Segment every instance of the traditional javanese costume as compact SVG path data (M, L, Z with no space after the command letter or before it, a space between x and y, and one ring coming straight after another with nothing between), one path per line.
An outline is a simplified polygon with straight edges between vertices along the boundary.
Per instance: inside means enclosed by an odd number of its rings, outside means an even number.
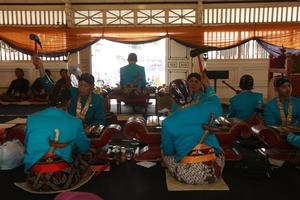
M28 177L27 182L33 190L40 191L55 191L63 189L67 189L78 183L82 175L89 169L89 165L84 161L75 156L72 156L74 149L78 154L83 154L87 152L90 146L90 140L87 138L80 120L70 115L63 110L52 107L28 117L27 122L25 144L25 156L24 160L25 168L25 172L28 173Z
M163 160L171 174L180 181L189 184L203 184L216 182L221 175L224 165L224 157L216 136L213 134L209 134L202 144L198 144L203 135L204 131L202 127L203 124L208 124L212 113L217 117L222 114L214 101L205 101L201 103L193 103L192 98L188 96L188 92L183 92L189 90L186 81L180 80L175 81L181 81L184 83L176 83L172 82L170 85L170 93L173 99L179 98L180 100L176 102L183 105L163 121L162 128L162 142L161 147L163 155ZM178 94L176 98L174 95L174 91Z
M295 97L290 96L289 100L281 99L278 97L276 97L269 101L266 105L264 111L264 118L267 125L270 126L276 125L279 126L299 126L300 124L300 99ZM300 148L300 135L297 135L293 133L289 133L287 136L287 141L292 145L298 148Z
M141 89L142 87L143 89L146 85L146 80L145 71L144 67L134 64L127 64L129 65L125 66L120 69L120 84L122 88L125 87L127 87L129 85L134 85Z
M70 106L69 107L68 112L72 115L77 117L83 121L84 126L97 125L104 125L105 123L104 102L103 98L100 94L92 93L88 96L81 97L78 93L78 88L71 87L71 93L72 97Z
M247 120L248 119L253 115L255 114L255 109L260 107L261 109L263 106L263 95L260 93L258 93L250 91L244 91L240 93L233 96L230 100L229 114L228 117L231 118L238 118L243 120Z

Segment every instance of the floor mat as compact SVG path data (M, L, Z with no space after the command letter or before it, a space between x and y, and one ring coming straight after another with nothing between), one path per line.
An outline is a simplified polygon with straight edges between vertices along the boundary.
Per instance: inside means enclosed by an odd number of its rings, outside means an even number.
M26 182L15 182L14 185L21 189L30 193L37 194L54 194L64 192L72 191L77 189L84 185L91 180L92 177L94 176L95 172L91 170L91 171L84 176L83 176L79 182L79 183L68 189L56 191L46 192L35 191L30 188L27 184Z
M228 186L223 179L224 178L219 179L219 181L215 183L211 184L195 185L191 185L179 182L166 170L166 182L168 190L169 191L229 191L229 187Z

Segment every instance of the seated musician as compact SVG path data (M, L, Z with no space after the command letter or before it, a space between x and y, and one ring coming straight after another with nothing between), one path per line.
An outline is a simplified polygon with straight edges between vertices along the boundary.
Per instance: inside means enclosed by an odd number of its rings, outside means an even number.
M162 142L161 146L163 160L169 171L180 181L189 184L203 184L216 182L221 175L224 165L224 157L216 136L214 134L210 134L202 139L205 143L198 145L204 133L203 124L209 124L211 112L217 117L222 114L214 102L210 101L206 101L199 104L195 104L192 99L190 90L187 81L178 79L170 83L170 95L176 103L180 104L180 108L162 122ZM199 151L198 147L200 147L200 151L205 152L201 157L196 156L196 160L189 159L191 151L196 147Z
M70 88L71 86L71 80L69 76L68 71L67 69L61 69L60 72L60 74L61 78L57 81L56 85L57 84L65 85Z
M102 96L98 94L94 93L94 76L88 73L84 73L80 76L79 81L78 88L72 87L71 88L72 99L71 102L70 106L68 110L70 114L77 117L82 120L85 127L91 126L94 125L104 125L105 123L104 104L104 100Z
M49 70L45 70L42 62L40 58L36 55L35 54L32 58L33 63L39 71L40 75L39 81L40 83L43 87L44 91L48 94L50 94L52 89L53 88L55 84L53 80L51 78L51 72Z
M83 121L83 126L100 125L105 125L104 105L102 96L94 93L94 77L90 74L86 73L81 75L79 79L78 88L72 87L70 88L72 97L70 105L68 111L70 114L79 118ZM41 60L37 56L33 56L33 61L34 65L39 69L45 91L49 92L53 88L54 84L50 79L43 69L43 64Z
M10 84L8 89L6 93L1 96L5 97L12 98L17 98L22 99L26 98L28 93L29 87L29 82L28 80L24 78L24 72L21 68L17 68L15 71L15 76L16 74L17 79L13 80Z
M129 64L125 66L120 69L120 84L121 88L124 88L129 86L134 87L138 87L136 88L143 89L146 85L146 80L145 71L144 67L140 66L136 64L137 60L137 56L135 53L131 53L128 55L128 59L127 59Z
M206 100L214 101L218 106L222 113L222 108L219 97L216 95L214 89L210 86L208 78L205 74L202 79L201 75L198 73L190 73L187 79L189 85L189 89L191 90L193 101L194 103L198 103L208 101ZM172 105L171 112L173 112L177 110L180 106L180 105L174 102Z
M274 98L267 103L265 107L264 114L264 118L267 125L271 126L275 125L280 126L299 126L300 121L300 99L295 97L291 96L292 86L290 81L286 77L282 77L277 79L275 83L275 89L278 95L278 96ZM287 141L292 145L300 149L300 136L293 133L287 133Z
M38 77L34 82L31 87L31 91L32 99L35 100L47 100L49 93L46 92L44 88L43 79L44 78ZM54 83L53 79L51 79L51 74L50 70L46 69L45 71L51 81L52 82Z
M86 136L83 127L82 122L78 119L72 116L66 112L71 100L71 93L69 89L65 87L55 86L49 97L49 103L50 107L27 118L27 123L25 145L25 156L24 161L25 167L25 171L28 175L27 182L33 190L40 191L54 191L71 188L78 183L83 174L89 170L89 165L78 156L72 156L73 150L80 154L83 154L87 152L90 146L90 141Z
M263 95L260 93L254 92L252 91L254 83L253 77L249 75L244 75L240 78L240 82L239 87L242 89L241 92L231 97L230 102L229 113L228 117L233 118L240 118L238 119L246 120L250 118L255 112L257 108L262 108L263 104Z

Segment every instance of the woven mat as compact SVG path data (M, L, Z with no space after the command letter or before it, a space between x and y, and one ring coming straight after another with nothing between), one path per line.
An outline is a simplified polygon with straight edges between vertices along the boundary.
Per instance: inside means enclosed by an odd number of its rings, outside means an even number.
M91 180L95 173L94 171L90 171L84 176L83 176L79 182L79 183L68 189L67 189L56 191L45 192L35 191L30 188L26 182L15 182L14 185L21 189L30 193L37 194L54 194L64 192L72 191L77 189L84 185Z
M169 191L229 191L229 187L228 186L223 179L224 178L219 179L219 181L215 183L211 184L192 185L187 184L179 182L166 170L166 182L168 190Z

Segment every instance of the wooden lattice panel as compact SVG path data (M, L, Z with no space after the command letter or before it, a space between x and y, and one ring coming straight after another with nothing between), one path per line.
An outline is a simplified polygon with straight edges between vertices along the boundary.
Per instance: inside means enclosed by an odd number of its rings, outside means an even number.
M76 11L74 14L74 21L75 25L102 25L104 20L103 17L103 12L101 11L97 11L89 10L87 11Z
M196 10L194 9L170 9L169 12L169 24L195 24L196 22Z

